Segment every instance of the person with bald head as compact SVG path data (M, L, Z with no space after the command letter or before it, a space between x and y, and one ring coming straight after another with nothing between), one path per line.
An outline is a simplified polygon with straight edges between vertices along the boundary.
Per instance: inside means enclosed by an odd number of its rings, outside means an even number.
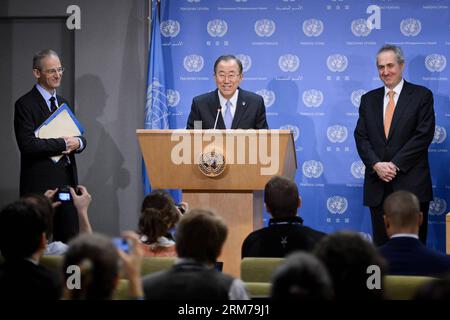
M379 248L380 253L387 261L389 265L389 274L403 275L438 276L450 271L450 258L426 247L419 239L419 230L420 226L423 222L423 215L420 209L420 204L418 199L413 193L406 191L397 191L388 196L385 201L383 206L385 226L389 239L387 243Z

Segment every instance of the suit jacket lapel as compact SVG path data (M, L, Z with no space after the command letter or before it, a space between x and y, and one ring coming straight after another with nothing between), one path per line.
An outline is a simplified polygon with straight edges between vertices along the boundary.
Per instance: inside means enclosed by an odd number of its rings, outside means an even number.
M404 80L404 84L398 100L394 111L393 118L389 132L388 139L391 137L394 130L401 118L409 103L409 101L411 97L411 88L408 83Z
M238 125L242 116L245 112L247 108L247 103L243 95L244 95L242 89L239 88L237 103L236 107L235 112L232 123L232 129L236 129L240 127Z
M50 116L50 111L46 102L40 93L35 86L34 86L32 90L38 103L41 110L44 114L46 117Z
M386 140L384 129L383 106L384 108L384 87L383 87L379 89L380 90L376 93L375 104L375 123L378 128L378 130L381 134L383 139Z
M211 97L209 105L210 111L212 115L213 113L213 127L217 115L218 109L221 106L218 94L218 90L217 88L214 92L213 90ZM222 112L220 112L217 123L216 129L225 129L225 125L224 120L222 116Z

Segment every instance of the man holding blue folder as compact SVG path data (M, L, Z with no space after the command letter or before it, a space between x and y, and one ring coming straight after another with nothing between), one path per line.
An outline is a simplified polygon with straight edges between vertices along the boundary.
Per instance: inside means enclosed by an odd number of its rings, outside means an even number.
M20 196L30 193L43 193L47 190L69 186L75 187L78 185L77 170L74 154L83 151L87 143L83 136L71 136L46 139L36 138L35 131L53 114L61 104L68 103L64 98L56 94L56 90L60 85L64 69L56 52L48 49L38 52L33 58L33 75L38 80L32 90L17 100L15 105L14 124L16 139L21 155ZM70 202L60 206L56 212L54 220L54 239L65 242L78 233L78 217L74 205ZM50 157L64 155L56 164Z

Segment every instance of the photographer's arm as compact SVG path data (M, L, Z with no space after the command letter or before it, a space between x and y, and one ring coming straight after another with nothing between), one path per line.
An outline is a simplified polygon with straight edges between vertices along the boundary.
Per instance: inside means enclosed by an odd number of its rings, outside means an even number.
M90 204L92 199L91 195L87 191L86 187L79 185L78 188L82 195L78 195L73 188L70 188L70 192L73 200L74 205L77 209L79 221L79 233L92 233L92 227L91 227L88 215L88 208Z

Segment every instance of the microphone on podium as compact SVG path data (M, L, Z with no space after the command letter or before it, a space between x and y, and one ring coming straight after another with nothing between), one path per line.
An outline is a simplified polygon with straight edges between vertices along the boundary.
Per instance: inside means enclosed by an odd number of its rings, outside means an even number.
M213 130L215 130L217 125L218 118L222 108L220 105L217 110L217 113L214 126Z

